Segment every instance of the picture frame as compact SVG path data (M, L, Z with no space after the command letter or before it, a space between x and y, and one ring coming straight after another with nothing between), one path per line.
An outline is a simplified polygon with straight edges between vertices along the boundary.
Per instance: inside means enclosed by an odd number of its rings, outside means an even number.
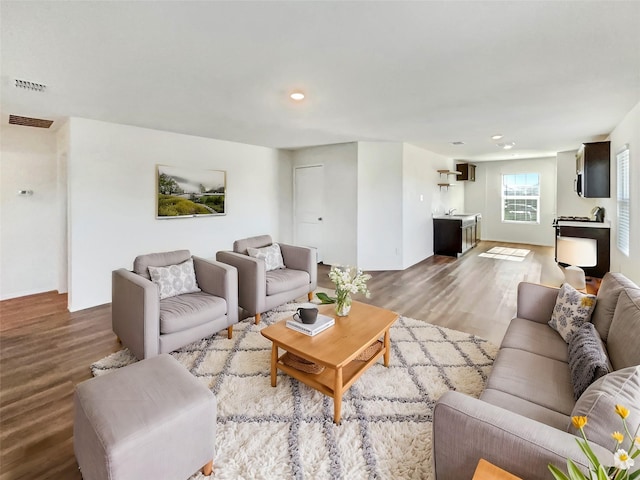
M162 165L156 165L156 219L163 219L216 216L225 215L227 210L226 197L226 171L222 170L197 169L193 168Z

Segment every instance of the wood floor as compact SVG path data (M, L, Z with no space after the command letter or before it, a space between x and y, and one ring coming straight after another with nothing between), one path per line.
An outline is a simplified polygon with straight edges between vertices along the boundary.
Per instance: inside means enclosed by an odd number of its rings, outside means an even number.
M46 293L0 302L0 480L29 479L81 479L73 453L72 434L72 397L74 385L90 377L89 364L121 348L111 330L111 308L109 304L73 313L66 311L66 295ZM358 300L391 309L403 315L474 334L499 344L510 320L515 312L517 284L522 281L554 283L553 248L488 242L482 242L460 259L434 256L404 271L390 272L374 272L369 285L372 295L370 299L356 296ZM477 256L495 246L505 246L532 250L522 263ZM319 286L333 287L327 276L328 267L319 265Z

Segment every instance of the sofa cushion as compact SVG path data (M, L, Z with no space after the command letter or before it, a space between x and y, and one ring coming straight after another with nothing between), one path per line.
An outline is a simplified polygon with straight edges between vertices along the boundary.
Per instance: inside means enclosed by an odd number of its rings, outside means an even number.
M636 289L625 289L619 296L618 301L609 331L607 343L607 348L612 366L616 370L626 367L640 365L640 290Z
M578 400L586 388L590 385L597 379L611 371L610 363L603 343L594 325L590 322L586 322L578 328L574 334L570 337L568 350L569 362L572 383L574 391L574 398Z
M135 258L133 266L133 271L138 274L150 280L151 278L148 269L149 266L163 266L179 264L191 258L190 250L179 250L174 251L141 255Z
M259 248L273 244L272 237L268 235L259 235L261 236L250 237L234 241L233 248L233 252L248 255L247 248Z
M569 338L582 323L589 321L596 303L596 298L594 295L584 294L578 291L567 283L564 283L559 291L549 325L554 329L558 331L564 340L568 343Z
M160 333L163 334L173 333L191 328L214 320L226 314L227 310L226 302L223 298L211 295L203 292L186 294L165 299L160 301Z
M283 292L289 291L310 284L310 277L308 273L304 271L291 269L280 269L267 272L266 275L266 292L267 296L274 295Z
M249 256L256 258L263 259L265 263L265 268L267 272L269 271L286 268L284 262L280 246L276 243L265 247L258 248L248 247L247 250Z
M612 444L611 434L615 431L624 432L622 420L615 412L615 405L619 404L631 410L626 420L630 432L635 432L640 422L640 375L640 366L634 366L610 373L599 379L589 386L577 402L571 413L571 416L587 416L587 423L584 430L588 439L603 446L610 448ZM567 431L579 436L579 432L572 423L568 422Z
M480 398L483 401L521 415L561 430L565 429L570 417L569 416L507 393L492 389L485 389Z
M188 260L179 264L159 267L151 266L148 267L151 279L158 287L160 299L163 299L189 293L199 292L201 290L197 285L193 261L190 257Z
M605 274L597 294L597 303L592 315L592 322L596 327L600 336L605 343L608 341L608 333L614 314L619 295L625 289L639 289L636 285L620 273L612 273L610 272Z
M506 348L502 348L498 354L486 387L504 392L566 415L571 412L575 403L568 363L521 350Z
M568 362L568 354L567 345L560 335L546 323L540 323L526 319L514 318L510 323L502 342L501 347L517 349L526 351L564 362Z

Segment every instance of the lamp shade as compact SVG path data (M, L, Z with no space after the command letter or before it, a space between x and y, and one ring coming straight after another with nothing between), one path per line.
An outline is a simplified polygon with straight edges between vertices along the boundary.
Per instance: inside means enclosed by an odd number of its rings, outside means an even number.
M597 265L597 243L595 239L571 237L566 237L558 236L556 244L557 250L556 255L557 261L565 264L582 267L591 267Z

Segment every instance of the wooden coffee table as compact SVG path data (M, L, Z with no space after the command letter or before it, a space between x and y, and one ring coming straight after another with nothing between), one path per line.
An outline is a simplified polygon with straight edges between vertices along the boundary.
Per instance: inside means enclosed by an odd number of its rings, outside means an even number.
M319 313L335 318L336 322L334 326L312 337L287 328L285 324L286 319L263 329L261 334L272 341L271 370L271 386L276 387L278 369L324 394L334 399L334 422L339 425L341 418L341 406L343 393L372 365L383 355L385 367L389 365L390 351L390 328L399 316L395 312L358 302L353 302L349 317L336 317L333 305L319 305ZM277 348L279 348L325 367L324 371L318 374L310 374L284 364ZM382 337L381 348L368 360L355 360L357 356Z

